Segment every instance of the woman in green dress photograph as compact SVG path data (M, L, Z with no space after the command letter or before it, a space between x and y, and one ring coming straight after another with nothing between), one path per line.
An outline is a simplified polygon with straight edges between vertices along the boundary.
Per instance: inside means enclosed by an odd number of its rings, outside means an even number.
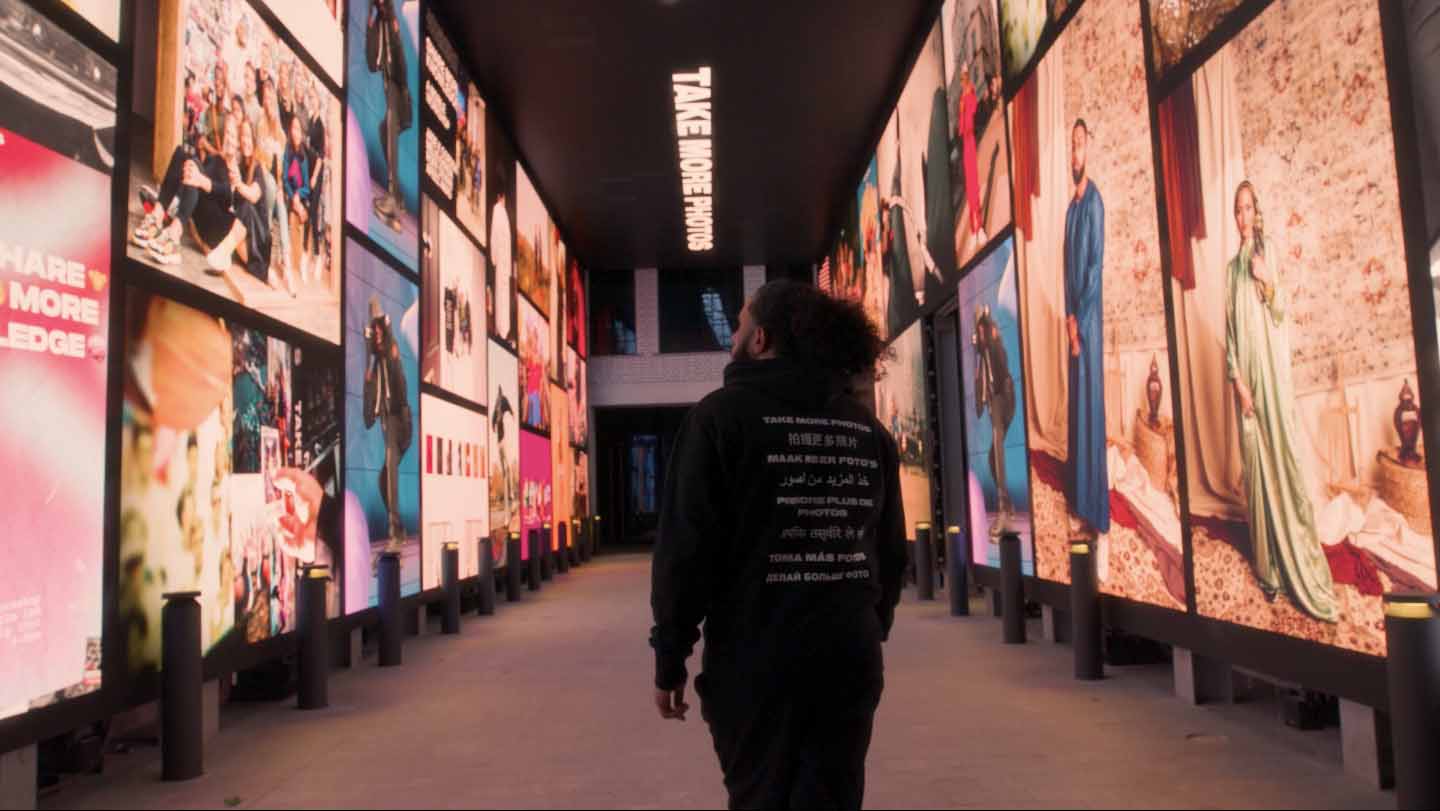
M1339 609L1328 561L1317 535L1312 505L1296 454L1298 436L1293 410L1295 395L1291 378L1290 349L1286 320L1287 292L1276 264L1281 252L1266 244L1258 196L1251 182L1243 181L1236 189L1233 211L1242 246L1227 267L1226 372L1238 404L1248 524L1255 571L1261 587L1270 600L1283 591L1302 612L1325 622L1338 622Z

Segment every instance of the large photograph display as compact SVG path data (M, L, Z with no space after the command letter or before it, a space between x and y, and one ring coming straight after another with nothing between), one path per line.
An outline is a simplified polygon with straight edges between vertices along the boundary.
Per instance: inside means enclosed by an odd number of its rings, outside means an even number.
M485 404L487 347L484 303L485 259L481 252L452 219L427 194L424 199L423 281L424 349L421 372L423 381L481 405Z
M1377 655L1385 653L1381 593L1436 588L1436 568L1419 415L1415 352L1378 4L1359 0L1282 0L1272 4L1162 102L1165 202L1183 214L1168 225L1198 611L1205 616ZM1349 46L1334 48L1336 30L1345 31Z
M459 548L460 578L479 575L478 558L479 542L490 534L489 501L485 498L487 458L485 415L466 409L426 393L423 397L423 451L422 495L424 522L423 555L423 588L429 590L442 584L442 552L446 542L456 542Z
M157 670L161 663L163 593L199 591L203 650L255 643L296 629L296 597L301 564L335 565L339 557L340 368L336 361L175 302L131 291L126 308L125 396L122 419L120 545L117 599L126 670L131 673ZM339 614L338 578L330 585L328 613Z
M347 240L345 388L346 392L346 483L345 524L347 584L345 609L349 614L378 604L378 566L380 555L391 551L400 555L402 596L419 592L421 579L420 490L420 413L418 368L419 306L417 285L353 240Z
M1045 53L1012 103L1017 246L1021 319L1026 354L1025 385L1037 572L1044 579L1069 581L1069 543L1081 539L1096 541L1097 568L1102 592L1182 611L1186 603L1173 415L1168 382L1169 355L1157 226L1154 174L1139 6L1127 0L1088 0Z
M552 239L552 225L547 211L527 173L517 165L516 170L516 209L515 276L519 293L546 317L550 316L550 297L554 266L555 243Z
M246 0L191 0L187 3L137 3L136 62L155 65L156 84L139 87L135 106L142 119L132 127L126 252L132 260L338 344L340 287L341 103L325 83L271 30Z
M957 272L949 160L950 141L941 32L938 24L934 26L916 62L877 148L880 231L883 272L886 279L888 334L897 335L926 309L931 309L952 292Z
M884 337L890 337L888 318L889 304L889 288L886 282L886 268L881 241L880 196L878 162L872 155L856 191L855 249L859 251L854 258L855 266L847 289L836 288L836 294L848 299L861 301L867 313L877 326Z
M551 338L549 373L554 382L563 384L565 377L564 364L566 360L566 348L565 316L568 305L566 301L568 249L560 235L558 225L552 220L550 224L551 250L551 262L549 268L549 322Z
M527 431L521 431L519 444L521 457L520 470L521 501L520 528L522 535L522 559L529 559L529 539L531 530L538 530L553 520L553 477L550 439Z
M588 329L588 311L586 303L585 277L577 258L572 255L568 259L566 311L565 324L568 344L578 352L580 357L588 357L587 333Z
M519 417L520 399L518 393L519 373L516 355L492 340L489 349L489 439L489 462L488 489L490 526L498 566L504 562L505 546L510 532L520 532L520 422Z
M516 341L516 289L515 285L516 195L516 174L519 168L509 141L494 118L487 116L486 161L488 172L486 191L489 236L486 242L490 267L487 276L487 302L491 335L513 348Z
M419 0L348 0L348 58L347 73L348 115L345 138L347 153L345 218L352 226L367 235L409 270L418 271L419 231L419 143L420 89Z
M567 392L563 386L553 384L549 387L555 423L551 442L553 495L552 503L553 525L557 528L563 524L568 524L573 513L574 465L575 452L569 440L571 414L569 410ZM559 548L558 528L551 538L555 548Z
M64 5L74 10L91 23L112 40L118 40L121 14L120 0L62 0Z
M932 522L932 492L929 461L932 451L928 443L928 402L926 398L922 325L916 322L890 344L894 355L886 359L875 383L876 413L882 425L890 432L898 447L900 460L900 473L907 537L913 540L916 524Z
M849 198L846 202L846 208L841 220L838 236L829 255L825 258L822 272L826 275L821 284L828 283L826 291L835 298L853 301L864 301L865 284L862 248L860 241L861 223L857 199Z
M1412 0L1404 4L1404 28L1406 32L1419 157L1419 173L1423 204L1423 229L1434 299L1440 305L1440 0ZM1440 306L1436 307L1438 325L1440 325Z
M996 0L946 0L942 9L941 24L944 47L944 76L948 100L951 203L955 218L953 228L957 266L964 266L989 240L1011 221L1010 174Z
M290 32L295 39L301 43L334 83L343 87L344 81L344 48L342 20L343 6L341 0L258 0L269 9ZM104 2L115 3L119 0L87 0L92 3Z
M486 122L485 105L464 64L435 16L427 12L425 20L423 115L425 123L424 162L427 180L440 195L447 212L451 212L469 233L483 245L486 241Z
M550 335L548 323L527 300L522 299L519 306L520 322L520 392L522 399L519 404L521 422L526 428L545 433L550 432L551 410L548 395L548 370L550 358Z
M581 450L576 450L575 487L573 495L573 513L576 518L585 519L590 515L589 494L589 460L588 453Z
M1255 5L1247 0L1187 0L1181 3L1170 0L1146 0L1149 15L1152 44L1152 64L1157 75L1169 70L1193 49L1198 46L1233 12L1245 5Z
M104 559L104 509L111 212L110 197L117 72L54 25L15 0L0 0L0 308L0 412L7 429L0 443L0 488L5 494L6 527L0 547L0 719L95 690L100 686Z
M588 381L585 361L579 359L574 350L566 348L569 357L566 370L566 389L569 414L568 419L570 428L569 442L576 447L583 448L588 446L589 431L588 414ZM556 436L562 436L557 431Z
M1002 61L1004 66L1004 77L1007 84L1019 79L1035 58L1042 41L1055 26L1069 7L1080 0L998 0L999 10Z
M1034 575L1034 555L1030 508L1030 491L1027 444L1025 433L1025 401L1021 359L1014 242L1008 238L961 279L958 296L961 341L960 374L964 395L967 489L972 559L977 565L1000 566L999 538L1006 532L1015 532L1021 539L1023 572Z

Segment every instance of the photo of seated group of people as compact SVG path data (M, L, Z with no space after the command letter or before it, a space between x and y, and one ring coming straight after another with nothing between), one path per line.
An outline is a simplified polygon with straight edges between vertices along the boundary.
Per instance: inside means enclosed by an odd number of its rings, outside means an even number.
M137 60L153 59L157 78L154 104L137 103L139 109L154 109L153 126L140 126L134 136L127 251L130 257L334 342L339 339L340 103L333 93L243 0L196 0L187 4L140 10L160 17L139 30L155 30L156 43L137 42Z

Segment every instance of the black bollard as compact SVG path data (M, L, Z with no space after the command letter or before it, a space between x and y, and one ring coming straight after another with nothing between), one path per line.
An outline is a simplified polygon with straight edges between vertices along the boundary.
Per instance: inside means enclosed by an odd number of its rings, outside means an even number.
M546 522L542 525L541 534L542 564L542 579L547 581L552 579L557 569L556 561L557 557L554 549L552 531L550 523Z
M201 592L189 591L163 594L162 627L161 719L162 779L166 781L182 781L199 777L203 772L203 658L201 650L201 609L196 599Z
M1400 810L1440 808L1440 697L1440 594L1387 594L1384 598L1390 719L1395 770L1396 806Z
M326 599L330 577L328 565L308 565L303 567L297 609L299 623L297 664L298 674L297 707L302 710L321 709L328 706L329 639L327 630Z
M575 554L575 565L582 565L589 561L583 543L582 522L577 518L571 520L571 534L572 544Z
M460 634L460 621L461 598L459 580L459 545L455 542L445 542L442 551L442 580L445 593L442 621L442 634Z
M557 561L559 573L563 574L568 573L571 567L571 553L568 530L568 522L558 522L554 528L557 539Z
M952 525L947 528L947 558L949 602L951 616L968 616L970 612L969 605L968 565L969 555L958 525Z
M1024 644L1026 640L1025 613L1021 558L1020 539L1016 533L1008 531L1002 535L1000 543L1002 578L1003 640L1005 644Z
M1094 557L1091 544L1087 542L1072 543L1070 556L1071 572L1070 600L1075 679L1088 681L1104 679L1103 658L1101 612Z
M388 552L381 555L379 566L379 603L380 617L379 666L384 667L398 666L402 664L402 650L404 630L401 614L400 581L400 559L398 553Z
M916 525L916 540L914 545L917 591L917 595L920 600L931 601L935 599L934 568L934 553L931 536L931 524L922 522Z
M601 515L596 514L593 519L592 531L590 541L592 556L598 555L601 552L603 527Z
M528 553L529 557L527 562L528 586L531 591L537 591L541 588L543 560L543 552L541 546L541 536L539 528L533 528L529 531L528 540Z
M508 602L519 602L521 598L522 582L522 547L519 533L510 532L507 539L506 564L506 593Z
M592 543L592 534L590 530L588 519L577 519L577 532L580 533L582 560L587 563L592 559L593 552Z
M478 558L479 570L477 604L477 615L494 615L497 601L493 551L493 540L488 537L483 537L478 542Z

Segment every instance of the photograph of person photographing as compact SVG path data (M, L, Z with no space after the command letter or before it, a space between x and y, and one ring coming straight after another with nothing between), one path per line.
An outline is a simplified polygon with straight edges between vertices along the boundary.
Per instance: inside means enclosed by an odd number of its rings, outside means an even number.
M379 476L379 488L387 511L389 539L383 551L387 553L398 553L405 542L405 533L399 510L398 469L401 457L408 451L412 441L412 418L407 396L407 380L389 317L383 312L378 296L370 297L370 323L365 327L366 365L364 396L364 423L367 430L372 430L378 422L384 441L384 464Z

